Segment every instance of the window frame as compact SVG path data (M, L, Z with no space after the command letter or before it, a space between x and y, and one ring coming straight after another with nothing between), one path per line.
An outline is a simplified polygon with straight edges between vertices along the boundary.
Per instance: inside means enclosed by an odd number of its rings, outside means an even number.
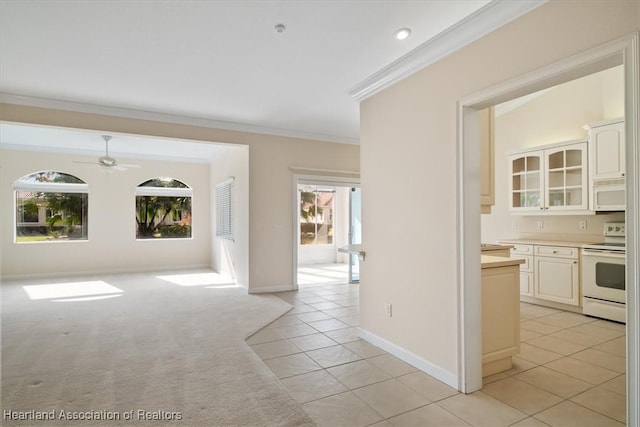
M24 175L14 182L12 186L13 194L13 244L37 244L60 243L76 243L89 241L89 228L88 224L89 210L89 184L83 180L72 174L55 170L42 170ZM87 232L85 238L77 239L56 239L37 241L18 241L18 192L64 193L67 194L86 194L85 205L87 222L86 227ZM81 182L78 183L42 182L21 182L22 180L41 173L53 173L70 176ZM35 223L39 224L39 220Z
M193 188L180 179L169 177L163 177L158 176L148 179L137 185L134 190L134 210L135 216L134 233L136 242L147 241L168 241L191 240L194 238L193 214L193 202L194 204ZM138 237L137 209L139 196L180 197L189 197L191 206L190 211L191 218L190 227L190 236L186 237L165 237L143 238ZM153 180L163 180L168 179L182 183L186 187L165 187L143 186L143 184Z

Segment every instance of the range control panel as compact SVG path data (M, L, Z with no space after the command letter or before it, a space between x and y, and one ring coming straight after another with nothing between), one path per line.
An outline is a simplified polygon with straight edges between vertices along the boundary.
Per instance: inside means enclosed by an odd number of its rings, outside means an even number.
M605 222L603 235L613 237L625 237L625 222L610 222L606 224Z

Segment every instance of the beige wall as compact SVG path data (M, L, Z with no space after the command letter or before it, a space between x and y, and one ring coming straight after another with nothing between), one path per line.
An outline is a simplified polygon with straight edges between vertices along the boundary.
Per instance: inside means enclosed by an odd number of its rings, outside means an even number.
M209 174L209 165L137 159L133 160L119 159L123 163L137 163L142 167L107 175L99 168L73 163L74 160L85 161L94 161L95 157L25 151L1 150L0 163L1 184L0 191L1 226L0 243L2 249L1 272L3 278L49 275L64 275L159 270L190 267L209 267L211 246ZM14 198L13 183L22 177L43 170L56 170L79 177L89 185L89 200L88 241L33 243L14 243ZM192 239L136 240L135 205L134 189L145 180L161 176L172 176L193 188L192 208L193 228Z
M362 102L361 107L361 178L363 197L363 248L368 256L361 266L361 326L365 331L389 342L452 375L458 375L459 332L456 258L459 244L456 240L457 195L456 190L456 129L457 117L456 102L468 95L504 81L541 68L572 55L638 30L640 26L639 2L635 1L551 1L492 33ZM393 317L385 316L385 303L393 303ZM386 206L396 206L390 212Z
M266 135L136 119L5 104L0 104L0 120L10 122L29 123L104 131L192 140L203 142L240 144L249 146L249 288L253 293L276 287L291 286L293 282L293 174L289 166L309 168L351 171L359 171L359 146Z
M212 162L211 167L212 232L212 255L211 266L214 270L228 275L234 278L237 283L245 287L249 287L249 167L248 146L237 146L227 145L225 151ZM230 178L234 179L233 205L232 210L234 229L234 240L216 238L215 231L217 217L216 202L216 186Z
M617 214L578 216L555 216L551 215L533 216L512 215L508 208L508 157L507 152L523 148L531 148L545 144L587 137L587 133L583 126L588 123L620 117L624 116L624 79L622 65L550 89L520 106L501 115L496 115L495 124L495 186L496 202L490 215L482 215L482 242L493 243L503 238L522 237L556 240L572 240L586 242L598 241L602 239L603 224L607 221L624 219L624 214ZM578 222L587 220L587 228L583 230L578 229ZM537 230L537 221L544 221L544 230Z

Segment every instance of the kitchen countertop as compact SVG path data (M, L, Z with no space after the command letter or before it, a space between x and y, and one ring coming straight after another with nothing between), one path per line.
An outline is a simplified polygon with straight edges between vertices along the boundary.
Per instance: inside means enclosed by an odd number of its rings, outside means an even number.
M520 258L512 258L502 257L487 255L481 255L481 269L502 267L511 266L522 264L526 261Z
M338 248L338 252L346 253L349 254L356 255L360 258L359 259L364 261L366 254L362 249L362 245L360 244L351 244L346 246Z
M509 245L509 244L505 245L497 244L483 244L485 243L481 244L481 251L491 251L509 249L513 248L513 245Z
M519 238L517 239L502 239L499 241L509 244L524 244L541 245L552 246L575 247L581 247L586 244L593 243L596 242L580 242L576 241L556 240L531 239L523 238Z

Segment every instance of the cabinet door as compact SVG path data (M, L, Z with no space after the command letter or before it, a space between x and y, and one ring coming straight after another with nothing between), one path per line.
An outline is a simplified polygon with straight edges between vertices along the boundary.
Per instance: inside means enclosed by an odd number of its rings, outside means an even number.
M585 142L545 150L546 177L545 210L587 210L588 204L587 143Z
M509 200L510 210L515 211L539 211L544 209L544 196L543 151L533 151L531 152L509 156Z
M619 122L590 129L590 158L592 170L592 180L620 178L625 176L625 143L624 122Z
M534 292L533 273L529 272L523 272L521 269L520 274L520 294L525 296L534 297Z
M534 296L537 298L572 305L579 306L579 266L577 260L560 258L546 257L535 257L535 283Z
M481 187L481 201L482 213L491 213L491 206L495 205L494 180L494 168L495 170L494 160L495 156L494 151L494 141L493 122L494 118L493 111L493 107L478 111L480 123L481 165L481 177L480 181Z

